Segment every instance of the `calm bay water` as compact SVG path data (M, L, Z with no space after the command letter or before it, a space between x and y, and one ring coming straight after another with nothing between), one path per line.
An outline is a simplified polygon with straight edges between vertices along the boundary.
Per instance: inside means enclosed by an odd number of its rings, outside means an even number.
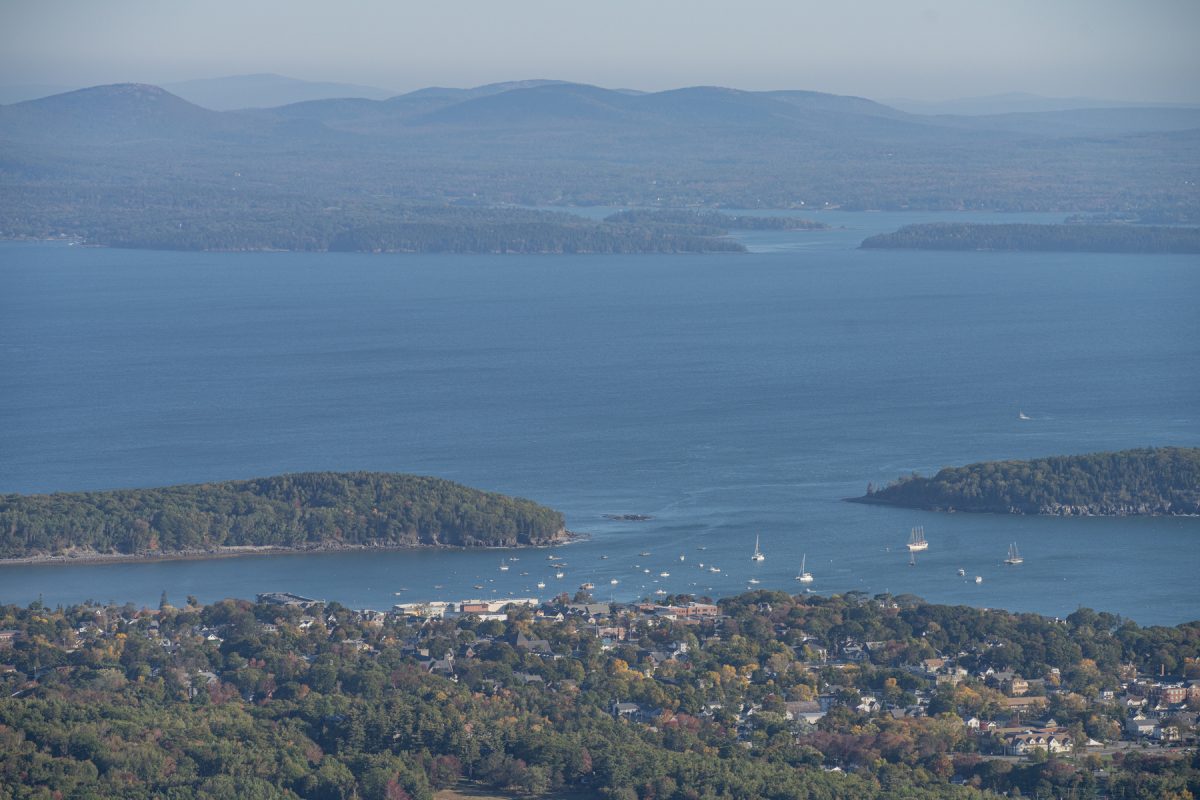
M825 214L834 232L746 234L751 255L531 257L161 253L29 244L0 244L0 492L39 492L173 484L311 470L391 470L429 474L538 500L566 512L569 527L592 537L557 551L569 564L556 580L543 550L515 551L511 570L499 572L501 551L354 553L143 564L0 567L0 602L110 600L155 604L161 592L207 600L280 589L380 609L400 600L548 594L593 581L598 597L628 599L663 589L721 595L756 587L797 590L793 577L804 553L817 591L911 592L936 601L1066 614L1082 604L1158 624L1200 618L1200 519L1049 519L913 512L839 502L903 473L974 461L1171 444L1200 446L1200 259L1180 256L872 252L853 249L865 235L932 215ZM912 525L924 525L931 547L912 568L903 546ZM1010 541L1017 541L1027 562L1016 569L1001 564ZM650 513L646 523L605 520L608 513ZM756 533L768 560L750 563Z

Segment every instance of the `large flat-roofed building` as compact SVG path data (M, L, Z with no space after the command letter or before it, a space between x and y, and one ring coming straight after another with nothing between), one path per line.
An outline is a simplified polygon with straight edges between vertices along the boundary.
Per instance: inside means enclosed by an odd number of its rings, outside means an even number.
M284 606L295 606L305 608L322 603L322 601L288 592L268 592L256 594L257 603Z

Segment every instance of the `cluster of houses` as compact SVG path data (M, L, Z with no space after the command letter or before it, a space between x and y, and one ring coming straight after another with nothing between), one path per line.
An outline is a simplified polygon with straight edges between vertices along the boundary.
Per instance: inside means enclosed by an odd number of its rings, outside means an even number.
M1074 749L1078 745L1090 748L1102 744L1092 739L1076 743L1068 731L1051 719L1038 719L1049 705L1049 700L1058 690L1044 679L1026 679L1011 671L986 670L973 677L949 659L927 659L915 668L936 684L955 684L969 677L977 678L986 685L1002 692L1004 709L1012 724L1004 725L994 720L985 721L972 717L965 721L966 726L982 734L997 736L1004 742L1005 754L1025 755L1036 749L1056 753ZM1117 703L1124 711L1123 733L1127 739L1141 739L1164 743L1195 741L1198 713L1189 709L1200 703L1200 680L1165 682L1148 676L1137 676L1135 667L1128 665L1122 669L1123 691L1103 690L1087 702L1112 706ZM1022 715L1038 721L1032 726L1018 724ZM1059 670L1051 669L1051 675L1057 677Z
M1092 739L1075 742L1070 731L1045 715L1055 688L1042 678L1025 678L1011 671L986 670L974 675L952 658L930 658L906 669L925 680L927 689L914 692L916 703L903 707L887 707L875 695L849 695L828 691L811 700L784 703L786 719L814 724L836 706L843 705L858 713L885 713L895 718L926 716L934 689L968 680L980 682L1002 693L1002 708L994 719L967 718L963 723L972 733L999 741L1005 755L1023 756L1038 750L1054 754L1102 744ZM562 620L571 615L585 618L586 624L578 628L598 638L605 649L624 641L635 623L720 621L721 611L715 604L693 602L681 605L588 603L542 604L532 598L513 600L398 604L394 611L413 617L442 617L473 614L483 618L505 619L509 603L532 609L537 617ZM1200 697L1200 681L1163 684L1142 677L1127 683L1124 699L1131 710L1123 731L1130 738L1145 738L1162 742L1179 741L1196 728L1196 714L1186 710L1187 701ZM839 668L870 660L872 653L886 650L888 642L845 640L830 651L816 637L802 636L794 649L798 659L815 665ZM687 646L678 641L666 647L639 653L641 667L651 676L667 661L686 658ZM633 702L616 702L610 712L617 718L648 724L661 718L663 709L642 707ZM548 658L559 658L548 641L517 636L516 649ZM763 711L760 705L748 703L731 710L740 725L749 730L752 717ZM428 659L430 670L453 676L452 654L449 661ZM1098 702L1115 702L1116 693L1107 692L1094 699ZM703 710L702 717L723 710L717 704Z
M871 695L845 691L826 683L814 699L789 701L770 709L797 723L814 724L839 705L864 714L886 714L896 718L926 716L937 689L967 681L988 686L1000 693L1002 706L987 719L971 717L963 721L967 729L1009 755L1022 756L1038 750L1051 754L1101 744L1092 740L1075 742L1070 731L1045 716L1056 689L1055 670L1046 678L1027 678L1010 671L986 670L973 674L959 663L968 653L929 659L904 668L922 683L902 708ZM688 661L690 648L719 642L723 616L719 605L694 601L679 604L542 601L534 598L397 603L389 613L369 610L350 612L350 620L364 632L397 618L427 621L460 617L505 621L514 609L524 609L532 620L572 621L575 633L596 640L602 650L635 645L641 630L667 624L707 625L687 642L680 637L657 638L654 647L639 647L632 668L654 677L665 665ZM1130 666L1123 674L1121 691L1105 691L1087 701L1123 709L1123 733L1127 739L1145 739L1165 743L1194 741L1197 722L1195 708L1200 698L1200 680L1176 681L1140 676ZM456 680L462 667L499 639L520 653L544 659L562 659L568 654L545 639L520 633L493 637L477 633L473 641L431 654L425 625L420 625L401 646L402 652L427 672ZM814 669L849 669L887 650L896 643L847 639L833 644L780 626L776 633L791 644L796 660ZM136 631L171 652L181 645L160 632L157 611L116 612L97 610L97 620L80 626L77 640L111 635L116 626ZM258 594L258 602L292 609L289 623L302 631L317 625L332 632L340 623L321 601L289 593ZM725 710L718 704L707 705L700 714L734 721L747 738L754 729L755 716L764 712L761 705L746 702ZM614 702L610 710L615 718L653 725L665 711L628 702ZM222 628L195 625L174 633L221 644ZM16 630L0 630L0 658L20 637ZM370 652L374 646L361 638L343 636L340 646ZM547 683L538 673L517 671L513 676L523 683ZM193 675L193 682L213 684L219 678L210 672ZM0 663L0 680L15 669ZM276 624L259 623L264 632L275 632Z
M1119 701L1128 714L1125 720L1125 733L1131 737L1143 737L1165 743L1172 743L1188 741L1194 742L1200 714L1190 709L1200 706L1200 680L1165 682L1159 679L1141 677L1125 684L1123 694L1113 698Z

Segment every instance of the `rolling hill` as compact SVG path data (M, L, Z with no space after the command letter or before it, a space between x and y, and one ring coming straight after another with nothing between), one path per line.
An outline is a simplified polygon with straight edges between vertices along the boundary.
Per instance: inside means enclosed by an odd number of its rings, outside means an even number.
M144 84L117 84L83 89L0 107L0 133L5 139L32 142L50 140L78 145L137 145L149 139L184 141L246 131L246 122L238 116L202 108L158 87Z
M395 96L395 92L378 87L332 82L313 82L269 73L191 80L166 84L163 88L195 104L214 110L229 110L274 107L292 103L329 98L363 98L380 100Z

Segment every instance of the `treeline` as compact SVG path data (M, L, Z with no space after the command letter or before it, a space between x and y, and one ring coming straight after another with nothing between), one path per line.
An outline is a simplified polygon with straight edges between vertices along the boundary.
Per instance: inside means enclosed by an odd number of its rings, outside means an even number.
M73 551L120 554L168 554L238 546L309 548L349 546L506 546L546 544L563 535L563 515L531 501L473 489L443 479L399 474L358 472L342 473L321 472L293 474L259 479L156 488L41 495L0 495L0 557L10 558L67 553Z
M694 209L633 209L615 213L605 218L605 222L636 225L657 224L692 226L716 234L724 233L731 230L826 230L829 226L824 223L795 217L732 215L717 211Z
M352 229L338 235L327 245L329 251L352 252L466 253L535 253L580 254L742 252L746 249L736 242L714 238L714 233L662 230L637 226L581 223L531 222L472 225L437 223L412 223L382 224Z
M601 800L691 800L705 798L966 800L996 796L1186 798L1200 790L1200 758L1135 753L1018 763L981 757L988 738L969 735L964 718L1000 712L1002 697L973 678L934 687L928 716L901 718L852 710L861 695L871 694L899 707L931 684L906 667L949 650L973 673L990 666L1044 679L1055 692L1049 712L1065 725L1105 739L1124 712L1116 702L1101 707L1078 702L1120 685L1122 664L1178 669L1175 676L1200 676L1200 627L1142 628L1112 615L1082 609L1061 622L1034 615L930 605L912 597L852 593L826 598L757 591L721 602L724 620L690 625L626 617L619 622L629 635L608 648L563 604L563 618L536 618L527 610L511 611L507 620L452 619L414 620L355 612L335 603L306 610L230 600L140 611L131 606L0 607L0 628L18 632L0 682L0 800L64 797L125 798L313 798L317 800L430 800L433 791L465 780L509 794L532 796L568 792ZM867 661L835 666L801 656L814 637L834 651L842 644L878 638ZM810 700L831 693L839 702L816 726L786 716L786 702ZM635 702L651 713L640 722L613 719L615 702ZM519 646L521 636L541 637L554 652L540 655ZM653 654L675 642L688 651L664 662Z
M879 490L870 485L866 495L853 501L925 509L1001 513L1064 515L1200 515L1200 448L1165 447L1036 459L1028 461L995 461L943 469L930 479L913 473Z
M1136 253L1200 253L1200 228L1190 227L1139 226L1115 224L1063 224L1059 225L1025 224L928 223L906 226L895 232L868 237L860 246L867 249L980 250Z
M349 201L326 207L298 197L286 199L236 196L221 200L210 192L181 190L179 197L154 196L138 201L122 196L86 215L75 216L69 225L46 222L33 226L18 220L20 212L0 213L0 236L46 238L68 235L88 244L125 248L194 251L263 251L443 253L669 253L744 252L744 246L720 236L726 231L694 226L600 222L570 214L517 208L478 208L459 206L415 206Z

